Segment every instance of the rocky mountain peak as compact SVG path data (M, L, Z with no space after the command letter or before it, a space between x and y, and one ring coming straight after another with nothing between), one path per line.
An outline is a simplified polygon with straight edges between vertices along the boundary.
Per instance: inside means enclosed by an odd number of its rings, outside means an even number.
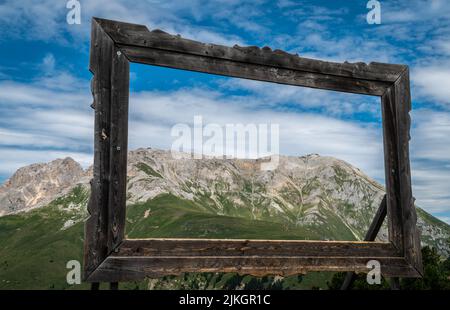
M167 195L181 201L187 201L203 212L216 215L250 220L263 221L304 228L311 232L310 237L316 240L362 240L385 193L384 187L366 175L359 169L344 161L336 158L311 154L303 156L279 156L279 162L274 170L261 169L261 165L268 158L252 159L223 159L211 158L195 159L186 154L177 159L168 151L149 148L141 148L129 152L127 166L127 206L132 208ZM46 164L34 164L20 169L0 187L0 216L44 206L60 197L71 197L71 192L80 184L88 197L90 188L89 181L92 176L92 166L84 172L80 165L70 158L56 160ZM418 226L422 233L422 243L437 246L440 252L446 254L450 253L450 227L418 208ZM387 228L384 224L377 239L387 241ZM79 207L79 211L86 212L85 200Z
M80 164L70 157L62 159L57 159L47 163L38 163L23 167L17 170L4 184L0 186L0 215L15 213L19 211L31 209L45 205L64 193L75 185L85 173Z

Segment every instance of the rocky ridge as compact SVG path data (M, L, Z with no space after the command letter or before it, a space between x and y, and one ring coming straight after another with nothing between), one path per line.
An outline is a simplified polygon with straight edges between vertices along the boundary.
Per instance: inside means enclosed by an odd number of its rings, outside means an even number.
M169 194L195 203L206 211L221 215L292 224L299 226L320 228L325 239L362 240L384 194L384 188L357 168L339 159L313 154L299 157L281 156L278 167L273 171L260 170L262 160L226 160L210 158L200 160L188 158L174 159L169 151L150 149L138 149L129 153L128 164L127 203L128 207L151 200L163 194ZM44 206L57 198L64 197L78 185L89 190L89 181L92 175L92 168L84 171L79 164L69 158L52 161L47 164L35 164L20 169L4 184L0 186L0 216L29 210ZM450 227L418 208L418 225L422 235L422 243L436 246L445 255L450 254ZM387 230L384 226L379 235L380 240L387 240Z

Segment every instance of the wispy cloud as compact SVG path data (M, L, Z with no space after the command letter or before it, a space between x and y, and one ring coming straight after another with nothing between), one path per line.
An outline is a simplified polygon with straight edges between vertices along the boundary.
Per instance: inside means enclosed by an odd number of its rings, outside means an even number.
M30 82L19 82L11 80L0 81L0 173L3 177L11 175L18 167L40 161L48 161L58 157L71 156L86 166L90 164L92 159L93 111L89 108L92 98L89 88L89 82L81 79L59 68L57 61L53 54L47 54L36 66L42 74L36 77L30 77Z
M239 3L234 1L214 1L206 3L199 1L138 1L129 6L129 1L121 0L109 0L81 1L82 19L81 25L67 25L66 20L66 1L50 0L44 0L37 4L22 0L5 0L0 6L0 20L3 25L0 29L0 33L3 40L10 38L20 38L30 40L56 41L63 45L70 44L71 41L78 45L81 41L87 48L87 43L90 33L90 21L93 16L144 24L151 28L161 28L166 31L202 41L221 44L242 43L242 39L236 35L224 34L219 28L211 26L197 25L192 21L197 19L199 23L217 11L217 5L224 10L239 7Z
M426 210L433 212L443 212L448 211L450 204L450 193L448 184L450 184L450 112L439 112L421 109L412 112L412 116L413 126L411 136L412 176L414 192L417 198L417 202L420 206L424 206Z
M84 60L87 67L91 16L96 16L143 24L199 41L229 45L269 45L308 57L339 61L374 61L404 63L410 65L414 106L411 151L414 192L420 206L442 217L449 217L450 200L446 186L450 181L449 144L450 70L450 6L443 0L382 1L382 25L368 26L364 20L365 1L359 10L347 3L322 6L315 1L303 2L284 0L273 2L263 0L169 1L149 0L130 3L124 0L81 1L82 25L66 24L66 1L44 0L37 3L21 0L5 0L0 3L0 41L16 41L28 48L28 42L39 42L43 57L37 61L26 58L27 66L17 65L18 55L3 58L0 67L0 175L9 175L20 166L70 155L87 166L92 160L93 111L88 107L92 101L88 82L78 70L71 71L71 59L61 66L61 48L71 49L79 62ZM131 93L130 148L142 146L170 147L170 127L177 122L192 122L194 114L203 114L205 122L225 123L276 122L281 124L281 151L286 154L297 155L312 153L335 156L346 160L379 179L383 179L381 132L378 122L379 104L376 99L234 79L221 83L212 83L162 91L139 91ZM133 75L133 81L141 77Z
M186 123L192 125L195 115L202 115L204 123L213 123L223 126L229 123L253 124L270 123L280 124L280 153L287 155L300 156L305 154L314 153L341 158L362 169L371 176L382 180L384 172L383 167L381 129L369 123L339 119L331 115L327 116L322 114L307 112L275 110L271 107L260 107L261 100L259 96L246 95L230 97L223 93L201 89L182 89L177 91L163 92L140 92L133 95L130 100L130 144L132 148L149 146L153 145L162 148L169 148L174 138L170 138L170 131L172 126L178 123ZM274 88L269 88L275 93L281 93L284 87L276 84ZM365 145L365 148L357 148L356 145ZM263 82L263 87L268 85Z
M428 101L432 101L450 110L450 63L442 63L434 65L415 68L413 72L414 78L413 82L417 87L416 93L419 97Z
M255 108L264 107L279 110L285 110L291 108L319 111L337 117L348 118L357 115L365 114L367 118L381 120L380 99L376 97L344 93L286 85L282 85L242 79L228 79L223 81L219 85L220 89L233 91L240 90L244 91L257 103Z

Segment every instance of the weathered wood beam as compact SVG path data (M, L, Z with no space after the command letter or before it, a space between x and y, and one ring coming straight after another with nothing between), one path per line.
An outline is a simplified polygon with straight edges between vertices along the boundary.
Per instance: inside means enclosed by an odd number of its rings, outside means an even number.
M372 257L390 257L399 255L397 250L388 243L380 242L366 242L358 241L354 242L342 241L316 241L294 240L250 240L216 239L167 239L162 238L158 239L125 239L116 252L112 253L111 256L119 256L123 257L128 256L136 257L141 256L195 256L199 257L220 256L310 256L315 257L324 255L335 257L349 256Z
M127 171L128 123L129 80L129 61L117 47L114 47L113 51L111 79L111 91L110 134L110 161L109 184L108 215L108 221L109 225L108 236L108 251L112 253L122 241L124 234L126 211L126 193Z
M419 274L422 274L421 252L419 232L416 228L417 218L412 194L409 152L410 128L410 114L411 106L409 72L407 67L401 75L382 97L383 130L385 159L385 169L387 198L388 220L389 240L405 257L417 270Z
M169 275L179 275L186 272L232 272L257 276L270 275L278 275L287 276L297 274L302 274L312 271L346 271L350 270L358 272L366 272L368 257L303 257L251 256L212 256L208 257L202 256L152 256L130 257L117 257L109 256L91 275L88 281L104 282L111 281L125 281L140 280L146 277L154 278ZM416 277L418 272L405 262L405 258L397 257L380 257L376 259L381 263L382 273L387 276L393 275L397 276Z
M415 268L419 274L423 274L423 270L419 232L416 228L417 217L412 192L409 152L410 131L411 123L410 113L411 109L409 70L407 69L395 83L392 88L395 96L396 131L397 152L398 170L395 172L397 176L399 187L398 193L401 216L396 222L401 222L402 232L402 236L403 254L408 262Z
M399 194L399 182L398 175L399 167L398 158L397 133L396 110L394 94L393 88L389 88L382 97L381 104L382 108L383 130L384 153L385 169L385 176L387 200L388 218L388 231L389 239L401 252L403 248L403 231L402 214Z
M91 183L91 193L87 208L89 216L85 224L84 266L83 275L86 279L109 254L107 246L108 226L108 207L110 164L110 139L111 87L111 66L113 55L114 43L108 35L104 33L103 28L94 21L92 25L90 60L89 68L93 75L91 83L91 87L93 98L93 102L92 106L95 110L94 137L94 174Z
M386 195L384 195L381 202L379 207L376 212L374 217L365 236L364 241L375 241L376 238L386 217L387 213L387 206Z
M400 72L404 70L405 66L401 65L378 63L373 62L369 64L361 63L337 63L305 58L279 50L272 51L270 47L259 48L254 46L246 47L240 47L236 45L233 47L229 47L213 44L207 44L183 38L177 35L171 35L158 29L151 31L145 26L141 25L120 22L97 18L94 18L112 38L116 43L123 46L138 47L146 49L155 49L180 53L245 63L269 66L280 68L330 75L375 81L393 82L397 80Z
M337 78L333 75L285 68L281 68L258 64L248 63L244 63L227 59L207 57L170 51L161 50L139 47L119 45L121 49L130 61L150 65L154 65L174 68L220 75L291 85L345 92L381 96L391 84L391 82L362 80L344 76Z

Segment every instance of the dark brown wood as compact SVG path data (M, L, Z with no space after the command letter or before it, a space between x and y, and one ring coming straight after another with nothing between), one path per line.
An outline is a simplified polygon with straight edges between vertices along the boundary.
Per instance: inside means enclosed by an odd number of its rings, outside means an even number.
M396 135L397 141L398 174L399 200L401 213L400 218L396 221L402 223L403 233L402 237L403 241L403 254L407 261L416 269L419 274L423 273L421 252L419 230L416 229L416 225L417 219L412 192L409 153L410 127L411 120L409 113L411 109L410 87L409 74L409 69L406 68L403 73L395 83L393 89L395 96L396 125L397 129Z
M373 219L365 236L364 241L374 241L382 225L387 214L387 204L386 195L384 195L379 207ZM351 286L355 280L356 276L354 272L348 272L340 289L343 290L348 290Z
M411 104L409 84L409 71L407 67L397 80L386 92L382 97L383 128L385 157L385 166L387 197L389 238L392 243L417 270L422 275L421 253L419 233L416 227L417 218L412 193L409 154L410 126L410 116Z
M171 35L160 30L149 31L146 26L95 18L95 19L112 38L118 45L134 47L137 50L152 50L169 51L186 55L199 56L239 62L246 64L254 64L321 74L352 78L356 80L365 80L389 82L393 83L398 79L399 73L406 67L401 65L378 63L337 63L305 58L279 50L272 51L270 47L259 48L255 46L247 47L240 47L236 45L233 47L229 47L212 44L206 44L199 42L182 38L177 35Z
M386 195L384 195L381 202L379 207L373 219L365 236L364 241L375 241L375 240L387 214L387 204Z
M380 81L358 80L344 76L337 81L335 76L327 74L296 70L249 63L245 63L218 58L178 53L170 51L156 50L130 46L125 46L119 45L130 61L144 64L161 66L234 77L277 83L338 91L371 95L382 95L390 84L389 82Z
M94 19L92 25L92 32L90 60L90 64L89 68L93 75L91 83L93 98L93 106L95 110L94 157L94 173L91 182L91 195L87 207L89 215L85 225L84 271L84 277L86 280L89 276L108 255L107 240L108 223L107 219L108 213L109 179L110 155L110 112L111 68L112 58L114 47L114 43L98 24Z
M403 251L403 231L402 214L399 193L399 184L398 173L399 169L398 162L397 138L396 140L397 130L395 104L394 90L390 87L382 97L383 134L384 145L385 175L388 214L390 215L388 218L388 229L389 241L401 251Z
M420 246L416 226L416 216L412 197L408 148L410 123L409 115L410 107L409 73L408 66L376 63L334 63L300 57L266 47L228 47L197 42L170 35L158 30L150 31L144 26L94 18L92 24L90 69L93 74L92 89L94 100L92 106L95 110L94 163L94 175L91 185L91 195L88 206L89 215L85 228L84 280L91 282L115 282L131 279L192 271L233 271L258 275L301 273L314 270L366 271L366 261L377 258L382 264L382 271L385 276L421 276ZM389 233L389 243L372 242L322 242L318 241L153 239L133 240L123 240L125 219L127 142L129 79L129 61L141 63L277 83L378 96L382 97L383 124L386 176L386 199ZM386 214L380 209L366 236L370 240L379 229L380 219Z
M346 257L350 256L361 257L393 257L398 256L397 250L389 243L380 242L346 241L325 241L285 240L246 240L214 239L178 239L161 238L157 239L132 239L124 240L116 253L112 253L111 256L126 257L155 256L181 256L185 257L190 256L204 257L217 256L288 256L292 257L297 256L307 256L316 257L320 256L339 257Z
M232 272L257 276L270 275L278 275L287 276L297 274L302 274L312 271L345 271L352 270L356 272L367 272L367 257L317 257L301 256L291 257L261 256L212 256L208 257L186 256L165 256L117 257L109 256L90 277L91 281L105 282L110 281L125 281L140 280L146 277L154 278L169 275L177 275L187 272ZM382 274L388 277L399 275L406 277L417 277L417 271L406 263L405 259L400 257L381 257L376 259L380 261Z
M111 253L121 242L124 235L126 204L127 161L128 113L129 87L129 62L123 53L115 46L113 52L111 79L111 101L110 124L110 166L109 184L108 217L109 226L108 235L108 249Z

